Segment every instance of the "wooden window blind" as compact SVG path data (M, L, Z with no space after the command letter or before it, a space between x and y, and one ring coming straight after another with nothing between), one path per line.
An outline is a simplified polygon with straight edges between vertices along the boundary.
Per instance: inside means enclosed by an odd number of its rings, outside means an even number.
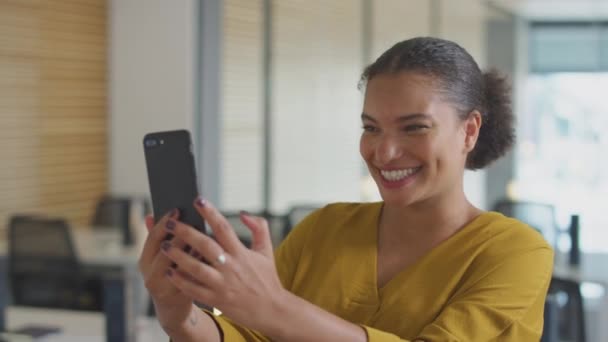
M335 201L358 201L361 197L362 162L358 150L362 96L356 87L363 67L362 46L362 7L360 1L324 0L272 0L272 45L273 61L271 102L273 127L272 138L272 182L271 210L279 212L284 211L294 204L303 203L323 203Z
M35 213L64 217L74 224L86 224L89 220L96 201L107 189L107 61L107 41L106 26L108 10L106 0L0 0L0 165L0 227L4 225L10 215L17 213Z
M263 150L264 146L263 107L263 0L225 0L223 20L222 120L221 156L222 181L221 188L222 208L226 210L246 210L259 211L263 204Z
M430 5L429 1L408 0L377 0L372 2L371 50L369 63L375 61L382 53L395 44L400 41L418 36L426 36L430 34Z

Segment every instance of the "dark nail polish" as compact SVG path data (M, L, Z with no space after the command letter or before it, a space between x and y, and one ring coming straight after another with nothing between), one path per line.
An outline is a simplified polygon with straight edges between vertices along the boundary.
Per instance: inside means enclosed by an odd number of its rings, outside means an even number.
M177 216L179 212L177 208L175 208L171 210L169 215L171 216L169 217L175 217Z
M176 224L174 220L168 219L170 220L167 220L166 224L166 228L169 230L173 230L174 229Z
M201 208L205 207L205 206L207 202L206 200L201 197L198 197L196 200L196 205Z
M242 210L240 211L240 215L247 216L251 216L251 215L248 211Z
M166 275L170 277L173 275L173 271L172 269L168 269L166 272Z
M165 251L168 251L171 247L171 243L167 242L169 241L165 241L161 244L161 248Z
M197 258L201 255L196 251L192 251L191 255L195 258Z

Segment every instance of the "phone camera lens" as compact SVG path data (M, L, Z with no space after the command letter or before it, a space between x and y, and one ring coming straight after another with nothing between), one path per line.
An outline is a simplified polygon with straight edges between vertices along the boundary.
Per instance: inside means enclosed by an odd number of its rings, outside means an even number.
M157 145L157 141L154 139L147 139L145 142L145 146L148 147L153 147Z

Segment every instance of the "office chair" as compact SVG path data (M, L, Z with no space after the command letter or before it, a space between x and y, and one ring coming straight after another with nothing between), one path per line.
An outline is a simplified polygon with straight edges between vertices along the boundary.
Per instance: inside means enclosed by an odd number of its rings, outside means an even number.
M499 201L494 205L493 210L501 213L507 216L515 218L527 224L541 233L552 246L556 246L557 242L557 236L558 232L557 224L555 220L555 210L553 206L549 204L530 202L508 200L504 199Z
M128 198L108 196L103 196L98 202L96 206L94 215L91 222L91 225L96 228L105 227L114 227L120 229L122 236L122 241L124 245L130 245L134 243L133 233L131 227L131 212L132 200Z
M86 276L77 258L67 223L63 220L18 216L13 216L9 223L9 251L8 274L13 303L17 305L97 311L101 310L102 304L102 283L100 277Z
M250 213L253 215L262 217L267 220L272 243L276 245L279 241L277 241L277 233L280 233L285 224L286 218L282 215L274 215L267 211L264 211L256 213ZM252 237L248 228L241 222L239 213L233 212L224 212L223 214L235 230L241 241L249 248L251 247Z
M273 214L267 211L262 213L263 218L264 216L268 222L272 240L275 247L277 247L284 238L283 233L284 235L284 230L287 223L287 215L281 215Z
M240 214L236 212L226 212L222 214L226 217L226 218L230 225L232 226L240 240L247 248L250 248L252 244L252 237L250 232L248 228L241 222L240 218Z
M316 210L320 208L320 206L310 205L296 205L292 206L286 215L285 225L282 234L282 239L284 239L294 227L306 217Z
M545 310L545 324L541 341L546 342L558 342L562 341L581 342L586 342L586 337L584 311L584 304L580 289L580 284L572 280L553 277L549 288Z

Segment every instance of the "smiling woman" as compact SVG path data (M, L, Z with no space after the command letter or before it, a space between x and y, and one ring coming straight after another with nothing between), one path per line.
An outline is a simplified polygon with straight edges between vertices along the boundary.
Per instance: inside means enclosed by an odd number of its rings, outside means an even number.
M364 71L361 84L365 87L360 151L380 191L383 201L376 203L339 203L329 205L313 213L296 226L274 254L267 225L263 219L243 213L240 219L253 233L252 249L244 247L225 218L209 203L201 199L196 202L197 209L214 232L215 240L178 221L177 212L155 224L148 219L150 234L140 260L140 266L163 327L173 339L183 341L416 341L538 341L542 333L544 300L551 276L553 251L536 231L522 223L493 212L483 212L468 201L463 190L463 170L483 168L506 152L513 142L512 117L505 80L494 73L482 73L470 55L456 43L434 38L416 38L397 43ZM201 302L218 308L224 315L203 314L192 302ZM185 241L193 248L189 254L182 250ZM174 234L172 242L163 241L165 234Z

